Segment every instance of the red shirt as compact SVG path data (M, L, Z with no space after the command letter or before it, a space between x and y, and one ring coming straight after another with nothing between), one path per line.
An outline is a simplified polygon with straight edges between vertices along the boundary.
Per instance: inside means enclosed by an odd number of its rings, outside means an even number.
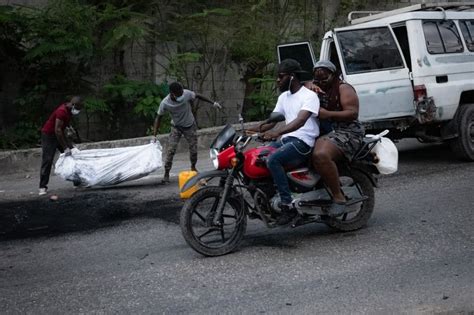
M68 126L72 116L71 112L70 112L66 106L66 104L61 104L60 106L55 109L55 110L50 116L46 122L41 129L42 133L49 135L54 135L55 133L55 125L56 119L63 121L62 131L63 130L64 132L65 127Z

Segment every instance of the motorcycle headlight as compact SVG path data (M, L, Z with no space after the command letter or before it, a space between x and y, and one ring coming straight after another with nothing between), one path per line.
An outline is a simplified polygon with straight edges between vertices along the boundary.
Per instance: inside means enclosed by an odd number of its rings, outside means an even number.
M212 162L215 169L218 169L219 165L218 157L218 153L217 149L211 148L210 151L210 158Z

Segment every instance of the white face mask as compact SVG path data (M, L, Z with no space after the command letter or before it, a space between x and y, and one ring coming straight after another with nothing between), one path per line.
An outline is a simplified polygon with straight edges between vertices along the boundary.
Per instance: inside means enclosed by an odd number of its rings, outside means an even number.
M79 110L74 107L71 109L71 111L72 115L76 115L80 113L80 110Z
M180 95L182 96L176 97L176 101L178 102L182 102L184 99L184 95Z

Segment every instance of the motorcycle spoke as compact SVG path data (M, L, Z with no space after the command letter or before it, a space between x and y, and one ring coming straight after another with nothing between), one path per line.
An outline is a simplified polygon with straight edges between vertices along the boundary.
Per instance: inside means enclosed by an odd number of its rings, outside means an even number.
M344 213L342 219L342 221L346 221L348 214L349 213Z
M204 217L196 210L194 210L193 213L195 213L204 224L206 221Z
M236 220L237 220L237 216L235 215L233 215L223 214L223 217L226 218L232 218Z
M221 229L221 235L223 244L224 243L226 242L225 238L224 229Z
M196 236L198 240L199 239L200 240L205 236L213 232L221 230L222 229L216 228L210 228L209 230L202 234L198 236Z

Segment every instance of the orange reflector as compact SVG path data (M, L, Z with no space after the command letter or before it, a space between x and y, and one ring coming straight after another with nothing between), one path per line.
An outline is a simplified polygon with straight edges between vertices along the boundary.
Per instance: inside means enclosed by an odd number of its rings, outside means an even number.
M238 165L239 159L235 157L231 159L230 163L232 167L236 167Z

